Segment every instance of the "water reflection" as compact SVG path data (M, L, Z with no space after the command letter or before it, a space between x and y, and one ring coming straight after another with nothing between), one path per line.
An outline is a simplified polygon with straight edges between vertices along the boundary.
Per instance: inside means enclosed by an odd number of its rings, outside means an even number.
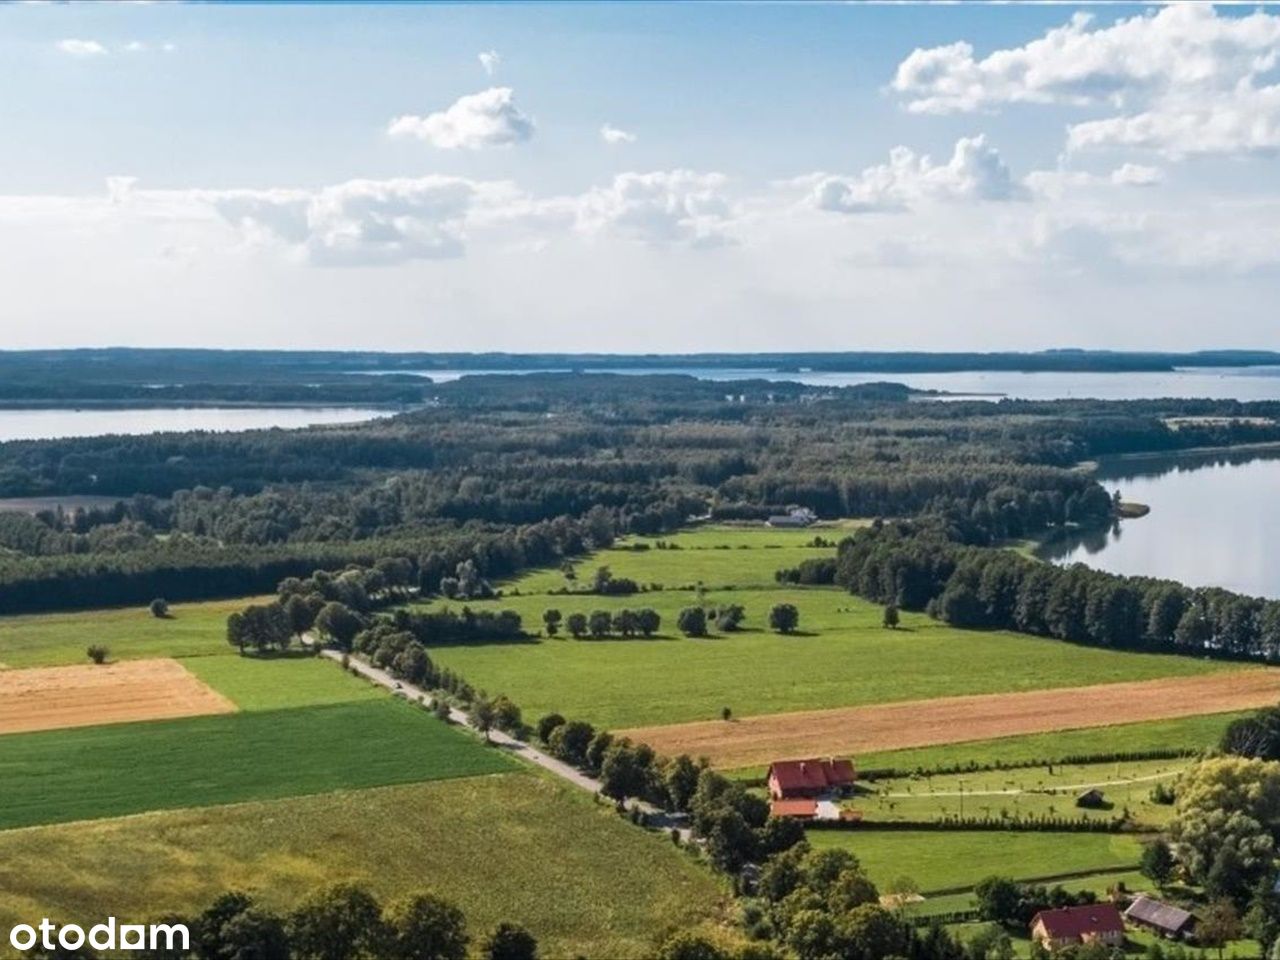
M1108 528L1064 535L1044 545L1038 555L1058 563L1085 562L1091 566L1118 573L1175 579L1194 586L1221 586L1252 595L1280 597L1280 551L1276 551L1276 536L1280 531L1280 450L1258 450L1110 460L1101 463L1097 476L1108 490L1120 490L1125 499L1148 504L1152 512L1146 517L1118 522Z
M280 427L286 428L335 423L352 423L389 415L391 410L348 406L344 407L208 407L109 409L0 409L0 441L62 438L118 434L135 435L169 431L206 430L219 432Z

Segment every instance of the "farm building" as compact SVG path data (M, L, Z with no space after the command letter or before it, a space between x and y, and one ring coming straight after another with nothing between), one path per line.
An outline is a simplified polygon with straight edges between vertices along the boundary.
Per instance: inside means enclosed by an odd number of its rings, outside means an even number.
M818 814L818 801L811 799L783 799L770 801L770 815L776 817L809 820L815 819Z
M845 759L814 759L775 761L768 769L767 782L771 799L782 800L820 797L828 794L848 792L854 786L855 770L852 761Z
M1106 802L1104 794L1100 789L1094 788L1090 788L1080 793L1077 797L1075 803L1077 807L1092 809L1099 809L1106 806Z
M1188 935L1195 922L1195 918L1190 912L1145 896L1138 896L1126 910L1124 914L1125 919L1162 936L1173 939L1182 938Z
M817 520L816 515L807 508L796 508L785 514L769 516L765 523L770 527L791 528L799 528L808 527Z
M1084 944L1100 943L1109 946L1121 946L1125 938L1124 921L1116 907L1110 904L1091 904L1043 911L1036 914L1030 925L1031 940L1039 943L1050 952Z

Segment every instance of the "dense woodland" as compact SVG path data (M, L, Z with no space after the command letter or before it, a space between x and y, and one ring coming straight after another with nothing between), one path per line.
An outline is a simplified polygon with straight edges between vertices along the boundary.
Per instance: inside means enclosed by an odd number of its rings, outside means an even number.
M627 533L661 534L697 518L755 519L792 507L808 507L822 517L924 518L947 554L1060 528L1085 528L1110 522L1112 498L1076 464L1103 455L1280 441L1280 403L1217 401L929 402L885 382L833 390L759 380L716 383L681 375L533 374L472 377L432 387L428 405L399 416L363 424L222 434L200 432L0 443L0 497L88 494L121 498L115 506L90 510L0 514L0 607L9 612L270 592L281 579L401 557L417 586L434 593L444 572L471 558L484 578L502 577L524 566L554 563ZM953 590L945 605L960 623L966 595ZM968 621L1005 624L1008 618L997 609ZM910 594L901 605L922 607L935 597Z

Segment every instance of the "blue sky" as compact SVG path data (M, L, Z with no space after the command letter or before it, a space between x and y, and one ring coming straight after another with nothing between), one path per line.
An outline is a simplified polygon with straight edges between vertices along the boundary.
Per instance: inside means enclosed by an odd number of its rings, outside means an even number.
M0 347L117 343L442 349L605 350L1122 347L1280 346L1272 313L1279 267L1280 9L1134 6L688 5L249 5L0 4L0 280L7 292Z

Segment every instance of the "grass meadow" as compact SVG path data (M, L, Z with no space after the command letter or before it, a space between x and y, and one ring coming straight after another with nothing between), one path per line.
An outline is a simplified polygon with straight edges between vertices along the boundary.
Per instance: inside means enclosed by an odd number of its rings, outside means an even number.
M226 619L231 613L264 598L243 598L172 605L169 618L155 618L144 606L61 613L0 617L0 664L13 668L70 664L87 662L86 649L90 644L104 644L109 648L113 659L137 659L155 657L195 657L213 654L234 654L235 650L226 643Z
M293 796L336 790L495 773L515 769L516 762L468 734L439 721L421 708L385 696L373 701L9 735L0 737L0 783L4 784L0 829L49 823L117 816L139 812Z
M542 956L647 957L669 931L721 915L728 897L722 882L659 835L638 830L585 794L536 773L513 773L219 807L158 813L104 821L0 832L0 927L37 915L86 924L109 914L141 918L200 909L224 889L248 889L274 909L287 909L317 886L345 880L365 883L384 899L429 887L460 904L477 941L500 920L524 923L539 939Z
M367 681L343 672L331 660L309 656L267 657L233 657L203 657L182 659L183 666L205 683L231 700L242 711L276 710L360 701L386 700L387 692Z
M1004 632L960 630L918 614L904 613L899 630L883 628L881 608L833 588L775 588L707 592L706 605L737 603L746 608L745 630L691 640L673 629L679 611L698 602L694 592L665 590L626 597L514 595L471 605L516 609L529 629L537 629L548 606L568 613L652 606L662 615L661 635L651 639L575 640L564 635L532 642L436 648L432 659L466 677L475 687L509 695L532 717L553 711L616 728L716 719L725 705L741 716L981 693L1008 692L1199 674L1242 666L1176 656L1113 651ZM800 611L800 633L785 637L766 630L769 608L779 602L794 603Z

